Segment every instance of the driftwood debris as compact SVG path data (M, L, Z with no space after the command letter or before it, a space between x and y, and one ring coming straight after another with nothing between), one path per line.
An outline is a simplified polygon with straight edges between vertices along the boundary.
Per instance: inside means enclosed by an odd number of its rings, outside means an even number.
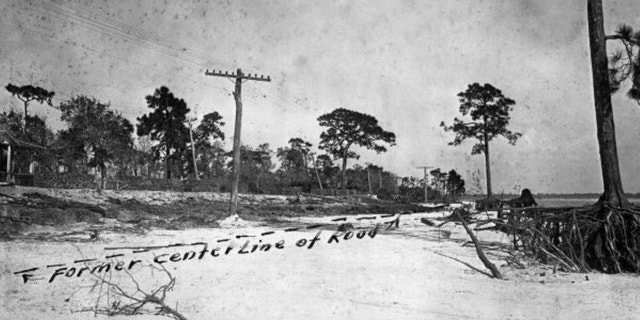
M478 240L471 229L467 225L463 216L460 212L461 210L454 210L454 212L466 231L470 237L475 246L478 257L483 262L484 266L490 270L494 278L503 279L501 274L495 265L488 260L482 249Z

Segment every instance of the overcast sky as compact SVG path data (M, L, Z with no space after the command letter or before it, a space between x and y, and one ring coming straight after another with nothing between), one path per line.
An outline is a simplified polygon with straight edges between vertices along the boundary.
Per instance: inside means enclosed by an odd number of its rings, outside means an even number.
M429 165L463 173L480 169L484 178L484 156L471 156L472 140L456 148L446 144L454 138L439 127L441 120L450 123L458 114L457 94L473 82L490 83L516 102L509 128L524 135L514 147L501 137L491 142L493 192L511 192L516 183L537 192L602 192L596 133L586 21L586 0L386 1L100 1L0 0L0 83L36 84L56 92L56 103L75 94L86 94L108 103L133 122L147 110L144 98L163 84L185 101L198 117L216 110L225 118L226 147L230 150L235 106L231 95L233 84L225 78L204 76L205 69L232 71L239 67L245 72L272 76L272 83L249 81L243 85L244 112L242 142L254 146L267 141L275 151L292 137L301 137L318 146L320 130L316 117L341 107L374 115L385 129L396 133L397 145L384 154L358 150L362 158L349 164L372 162L400 175L422 175L416 166ZM640 193L640 107L620 93L613 97L620 163L625 191ZM605 29L611 34L621 22L640 28L640 0L613 1L605 0ZM55 130L61 127L57 110L35 104L30 110L46 119ZM19 102L2 89L0 108L21 110Z

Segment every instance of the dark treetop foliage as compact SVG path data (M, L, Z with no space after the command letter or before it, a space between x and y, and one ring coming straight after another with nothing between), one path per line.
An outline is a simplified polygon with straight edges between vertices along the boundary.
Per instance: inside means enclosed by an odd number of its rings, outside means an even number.
M273 169L274 165L271 156L273 152L267 142L259 145L256 149L246 145L241 145L241 173L247 173L247 175L258 172L268 172ZM233 167L233 159L230 159L227 165L229 169ZM228 157L232 157L232 151L228 153Z
M186 145L189 140L189 131L185 124L186 118L186 114L190 111L185 101L177 98L171 93L167 87L163 86L155 90L154 94L146 97L148 107L154 111L138 118L137 132L138 136L143 136L150 135L151 139L160 143L153 149L157 158L159 158L162 151L164 151L165 163L165 178L171 178L171 174L169 161L172 157L172 152L179 156L181 152L173 152L172 150L180 151L186 148Z
M456 171L452 169L448 172L446 185L447 195L454 199L458 196L466 193L465 182L461 175L456 172Z
M331 157L332 156L330 156L326 154L321 154L323 155L319 155L316 159L316 164L315 164L319 169L330 168L334 167L333 161Z
M306 170L307 160L308 155L312 144L300 138L293 138L289 140L290 147L278 148L276 153L277 157L281 160L281 168L285 171L289 171L293 172L302 171Z
M312 144L298 137L289 139L289 146L278 148L275 155L280 159L281 163L278 173L283 183L287 183L292 186L303 185L307 185L310 178L309 170L308 170L310 158L312 157L310 150Z
M378 153L385 152L387 148L377 141L385 142L393 146L395 145L395 134L384 130L379 126L376 118L372 116L347 109L339 108L328 114L323 115L318 118L319 124L329 128L320 135L321 140L319 148L330 154L336 159L342 158L342 189L346 190L346 179L345 175L346 171L347 159L352 158L359 158L359 155L354 152L349 150L351 146L355 145L369 149L374 150Z
M609 71L611 87L611 91L615 92L619 90L622 82L628 79L632 80L632 86L627 93L628 97L640 104L640 31L634 31L632 27L628 25L620 25L612 38L621 40L623 49L615 51L613 55L609 57Z
M10 110L9 112L3 112L0 116L0 129L8 130L17 137L23 134L24 130L22 120L23 116L19 113Z
M52 102L51 99L56 94L52 91L48 91L40 87L30 85L20 86L16 86L12 84L8 84L5 88L13 95L25 103L35 100L41 103L46 103L51 106Z
M250 146L242 145L240 149L241 150L240 175L240 183L247 185L248 189L247 191L261 193L265 191L263 188L262 182L266 182L264 177L268 177L274 167L272 160L272 156L273 152L268 143L263 143L254 149ZM233 158L232 160L233 150L226 155L231 158L228 164L228 168L233 168Z
M459 100L461 104L459 109L463 116L469 115L473 121L468 122L455 118L453 125L447 127L443 121L441 124L445 131L452 131L456 133L454 140L448 144L455 146L459 145L465 140L471 138L476 139L480 142L473 146L472 154L477 154L485 152L485 141L488 142L495 137L500 136L507 138L510 144L515 144L521 133L515 133L507 129L510 118L509 113L515 103L514 100L504 97L501 91L489 84L482 85L475 83L468 86L467 90L458 94Z
M225 124L222 120L223 118L219 113L214 111L205 115L200 123L193 133L197 159L198 171L205 177L209 177L221 175L224 171L225 157L225 153L219 140L224 140L225 136L220 128ZM193 162L190 160L186 160L188 170L193 170ZM186 158L191 159L192 154L188 154ZM192 152L189 150L184 150L188 153ZM185 158L183 154L183 159Z
M440 201L455 201L458 197L466 192L465 186L465 182L461 176L453 169L448 172L443 171L439 168L433 170L431 170L430 173L432 177L431 182L433 189L439 192L441 199L437 199Z
M27 130L26 124L28 116L28 106L30 102L34 100L42 103L46 103L50 106L52 106L52 97L56 94L52 91L48 91L40 87L29 85L21 86L19 87L12 84L7 84L6 90L23 102L24 106L23 125L23 130Z
M379 126L376 118L372 116L355 111L339 108L328 114L323 115L318 118L320 126L329 127L320 136L321 140L319 148L328 152L336 159L343 158L356 158L360 157L354 152L348 150L351 146L355 145L369 149L374 150L379 153L387 151L386 147L376 142L379 141L385 142L393 146L395 145L395 134L384 130Z
M97 166L104 170L105 164L121 156L133 148L133 142L132 138L133 126L126 118L110 108L108 104L104 104L95 99L84 96L78 96L60 104L61 120L67 124L68 129L59 132L59 143L65 158L69 160L78 161L86 157L85 152L93 151L93 156L88 163L89 166Z
M203 143L209 143L209 139L218 139L224 140L225 138L224 132L221 131L221 127L226 123L222 122L223 117L216 111L205 115L200 123L194 133L194 139L196 142L196 144Z
M317 156L315 160L315 166L318 170L322 177L323 183L324 184L328 182L331 183L333 178L336 173L340 171L340 168L334 165L333 161L331 156L326 154L322 154Z

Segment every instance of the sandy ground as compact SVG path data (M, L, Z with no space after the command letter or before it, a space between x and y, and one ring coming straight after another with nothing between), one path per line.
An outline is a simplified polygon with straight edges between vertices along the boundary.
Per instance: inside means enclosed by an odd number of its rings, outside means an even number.
M51 243L16 241L0 243L2 262L0 273L0 319L86 319L94 315L77 310L94 306L100 288L90 288L97 280L90 276L73 277L57 276L52 283L47 283L56 267L46 268L52 264L81 267L75 260L93 258L104 260L107 255L124 254L114 259L128 263L133 260L151 261L154 256L201 249L202 245L165 248L137 254L128 249L104 250L111 247L161 245L202 242L225 249L230 243L236 248L227 255L176 262L169 261L164 264L177 280L174 290L168 293L167 303L191 319L640 319L640 277L627 275L582 274L554 273L552 266L533 265L525 269L516 269L506 265L504 258L508 255L497 242L507 243L508 239L494 232L478 232L480 240L493 244L487 255L501 268L507 280L492 279L487 274L461 227L448 224L438 230L420 223L421 216L439 216L445 213L402 215L399 230L380 231L373 237L342 239L337 243L327 243L334 230L324 229L304 229L285 232L285 228L332 222L330 218L292 218L287 225L271 226L253 222L227 220L217 229L201 229L177 231L158 230L144 235L104 234L98 242L57 242ZM138 265L130 270L143 288L165 280L164 274ZM247 241L263 244L284 240L284 248L239 255L236 251ZM359 230L369 231L382 219L360 220L350 216L347 220ZM15 272L34 267L40 268L32 279L26 285ZM124 286L133 284L126 273L113 271L109 275ZM311 249L294 244L301 239L311 239L319 232L319 239ZM114 319L155 319L159 317L144 315L114 317ZM256 236L237 239L237 235ZM101 303L107 302L103 291ZM259 235L270 231L276 232L263 236ZM229 238L230 242L217 242Z
M98 204L108 202L108 198L116 198L123 200L134 199L147 204L154 205L160 205L189 198L199 198L214 201L228 201L229 194L206 192L178 192L156 191L129 190L125 191L103 190L99 194L95 190L87 189L60 189L19 186L12 186L10 187L0 187L0 192L9 195L17 196L27 193L38 193L54 197L87 203ZM263 195L239 194L239 201L242 203L251 203L266 199L276 203L286 203L287 196L273 195Z

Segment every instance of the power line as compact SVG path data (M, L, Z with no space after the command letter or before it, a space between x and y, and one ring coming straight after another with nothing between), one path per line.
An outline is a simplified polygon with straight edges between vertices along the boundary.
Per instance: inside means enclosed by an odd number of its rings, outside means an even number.
M176 52L176 53L186 57L194 57L203 60L203 63L192 62L202 67L208 67L212 61L215 64L222 65L226 68L232 68L232 63L220 59L211 57L207 55L202 55L191 53L194 52L198 52L198 50L184 46L166 39L161 38L150 32L138 29L103 15L101 15L92 10L70 4L72 7L89 14L95 14L96 17L100 17L110 29L113 29L122 32L122 29L125 29L125 34L131 34L144 41L161 46L165 47ZM275 104L287 105L287 102L277 97L268 97L264 94L266 100L267 100ZM170 45L166 45L161 42L151 40L148 38L157 38L164 42L170 43ZM84 16L83 18L91 20L89 17ZM182 49L175 48L177 47L182 48ZM255 66L254 69L258 70Z
M104 54L114 58L126 62L136 64L141 67L146 68L148 67L137 62L128 60L121 57L104 52L99 51L86 46L82 46L81 48L92 51L98 54ZM26 27L22 29L32 34L36 34L40 36L44 39L48 39L55 38L52 35L41 32L31 28ZM49 79L50 86L54 88L58 94L58 96L65 96L71 99L74 94L66 94L61 90L58 89L53 82ZM205 85L201 82L198 82L193 79L190 79L186 77L174 75L173 77L182 79L198 85ZM57 38L56 39L66 44L72 45L80 48L78 44L71 41ZM122 113L133 115L140 115L140 114L123 110ZM109 104L112 106L126 109L125 107L115 104ZM100 86L105 86L106 83L102 84L94 84L93 87ZM158 67L151 67L159 71L164 71ZM216 88L224 93L228 93L222 89L218 87ZM3 78L12 82L11 79ZM85 82L86 86L90 83ZM38 81L43 81L43 79L39 79Z
M144 38L151 38L155 37L164 42L169 43L172 49L176 49L175 47L181 48L182 51L191 55L195 57L198 57L204 60L208 63L211 63L223 65L227 67L232 67L231 63L218 58L212 57L205 53L197 54L192 52L197 52L200 50L191 49L190 48L188 52L186 47L180 44L168 39L159 37L147 31L140 29L136 29L130 26L108 17L100 14L96 12L97 10L95 7L93 10L86 8L81 7L70 3L69 6L73 7L79 10L92 13L104 20L113 24L124 28L131 32L136 33L140 36Z
M84 15L80 14L76 11L70 10L61 5L53 3L45 4L47 3L31 2L28 3L18 2L28 9L35 9L48 15L52 13L56 14L66 21L80 24L90 29L104 34L113 38L118 38L123 39L145 49L156 51L197 66L205 68L210 61L230 67L229 63L217 58L207 57L190 53L192 51L198 51L193 49L188 49L184 46L179 46L185 50L178 49L173 46L164 44L160 42L151 40L152 33L146 31L142 31L90 10L76 6L74 7L84 11ZM277 97L267 96L265 92L262 97L275 105L286 105L287 102ZM88 16L88 14L92 14L103 19L103 21L97 21ZM203 61L193 61L193 57ZM161 37L153 36L157 38Z
M163 72L167 71L156 66L150 65L144 65L137 61L128 59L109 53L106 51L101 51L94 49L89 46L80 46L77 42L70 40L70 38L65 39L55 38L56 34L50 34L46 33L27 27L23 27L23 30L27 32L35 35L36 34L40 35L42 38L48 40L54 38L65 44L70 45L90 51L97 53L99 55L105 55L124 62L129 63L135 64L145 69L152 68L158 71ZM200 82L196 81L192 78L188 78L184 76L180 76L176 74L172 74L172 78L178 78L196 84L205 86ZM37 25L38 28L42 26Z
M76 10L71 10L64 6L52 2L48 3L43 3L30 1L26 3L22 2L17 3L28 9L34 9L44 14L50 15L51 13L55 14L63 20L72 23L77 23L91 30L93 30L114 38L120 38L142 48L164 54L194 65L201 67L206 67L205 63L209 63L213 62L220 65L230 66L230 64L218 58L208 57L191 53L191 51L197 51L180 45L182 49L176 48L177 44L168 40L163 40L172 44L168 45L148 38L153 37L163 39L148 32L137 29L100 14L95 11L77 6L73 6ZM261 98L275 105L287 105L287 102L275 96L267 96L264 92ZM260 101L250 96L249 99L258 102ZM101 19L100 21L92 18L91 15Z
M133 27L117 21L100 14L95 11L83 9L75 5L76 10L70 9L64 6L51 2L37 2L29 1L25 3L21 2L26 8L27 5L49 15L53 13L66 21L79 24L85 27L112 37L115 37L129 41L141 47L165 54L195 65L206 67L212 63L226 67L232 65L220 59L212 57L206 57L188 52L185 47L175 43L171 44L162 43L162 41L172 43L170 41L154 35L150 32L146 31L140 31ZM160 42L149 38L151 37L160 39ZM90 17L94 16L100 20Z

